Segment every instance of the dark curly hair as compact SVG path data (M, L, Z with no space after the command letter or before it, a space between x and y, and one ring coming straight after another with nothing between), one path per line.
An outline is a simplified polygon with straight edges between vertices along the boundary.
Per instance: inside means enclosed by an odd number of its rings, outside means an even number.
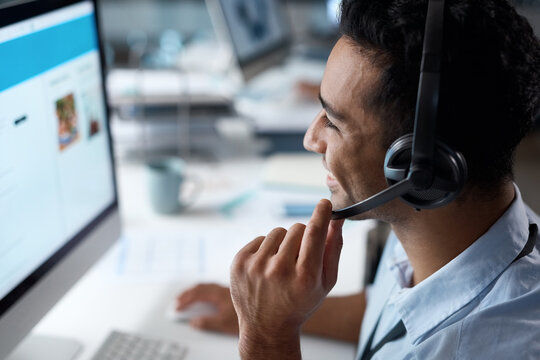
M512 179L513 157L516 146L532 127L540 105L540 44L527 20L518 14L508 1L501 0L447 0L445 6L443 57L441 68L441 92L437 133L438 138L462 152L467 160L469 168L469 184L490 188L503 180ZM377 113L384 123L385 131L383 146L388 147L393 140L408 132L412 133L427 6L428 0L342 0L340 32L360 48L381 72L378 86L364 103Z

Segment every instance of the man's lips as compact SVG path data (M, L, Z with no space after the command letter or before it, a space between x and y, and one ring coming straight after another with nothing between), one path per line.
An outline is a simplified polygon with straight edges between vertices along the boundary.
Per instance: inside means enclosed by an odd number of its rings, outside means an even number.
M338 187L339 183L336 179L333 174L329 172L326 179L327 185L330 188Z
M338 181L329 173L327 176L327 185L330 189L331 188L335 187L339 185Z
M325 159L323 159L323 165L324 169L328 171L327 180L326 178L327 186L330 188L337 187L339 184L334 175L330 172L326 163Z

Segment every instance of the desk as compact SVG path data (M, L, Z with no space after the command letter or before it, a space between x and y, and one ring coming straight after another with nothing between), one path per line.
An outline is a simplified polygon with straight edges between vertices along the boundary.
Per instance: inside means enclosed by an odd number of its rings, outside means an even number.
M188 360L203 359L237 359L237 337L198 331L185 324L169 322L165 316L165 309L178 292L201 280L226 283L228 278L228 265L218 271L210 270L202 274L181 274L174 278L153 280L143 278L139 281L127 280L110 270L118 251L118 243L106 255L49 313L35 328L35 333L74 338L85 346L79 360L90 359L111 330L115 329L139 333L158 338L175 340L189 347ZM275 226L288 226L303 219L286 219L277 215L254 221L261 214L222 214L223 203L234 194L259 186L261 173L265 163L260 159L249 159L213 164L191 164L191 170L203 179L205 190L196 203L182 214L171 216L157 216L149 207L146 195L145 170L141 165L119 165L118 172L121 206L125 232L137 234L146 231L156 231L180 234L208 228L217 229L232 243L231 251L222 253L222 259L208 258L207 262L230 263L236 247L252 239L234 240L227 238L241 230L242 236L265 234ZM361 257L364 241L350 238L362 236L370 226L369 222L349 224L344 228L345 240L338 283L333 293L349 293L359 290L363 262L357 260ZM352 359L356 348L352 345L303 335L302 344L305 359ZM256 208L263 212L268 210L262 205Z

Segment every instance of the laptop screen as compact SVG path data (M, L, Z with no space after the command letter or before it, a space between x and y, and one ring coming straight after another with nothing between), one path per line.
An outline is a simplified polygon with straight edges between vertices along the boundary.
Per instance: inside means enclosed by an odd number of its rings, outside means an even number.
M114 178L97 31L92 1L82 1L0 28L0 218L0 304L6 300L7 295L70 242L116 201Z
M219 0L228 29L231 41L240 65L249 62L286 45L290 39L290 36L284 14L278 0Z

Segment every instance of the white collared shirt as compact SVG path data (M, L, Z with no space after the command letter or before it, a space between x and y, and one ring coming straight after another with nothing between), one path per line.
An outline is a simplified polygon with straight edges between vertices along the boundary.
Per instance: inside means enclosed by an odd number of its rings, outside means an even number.
M431 276L413 288L408 287L411 282L412 268L403 248L393 232L389 237L374 284L369 292L368 303L361 331L358 355L359 359L377 320L381 317L373 342L375 346L400 319L408 332L405 337L386 344L371 358L380 360L405 359L540 359L540 246L539 235L534 239L535 247L531 253L515 262L529 239L529 224L540 224L539 218L523 202L516 186L516 198L506 212L490 229L463 252Z

